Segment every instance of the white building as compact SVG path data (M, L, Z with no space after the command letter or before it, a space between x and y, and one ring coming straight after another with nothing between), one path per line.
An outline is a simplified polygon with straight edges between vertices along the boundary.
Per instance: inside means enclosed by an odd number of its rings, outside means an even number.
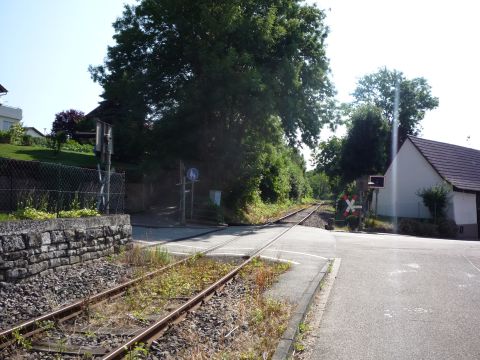
M0 103L0 131L8 131L15 123L19 123L22 119L22 109L7 106ZM5 95L8 91L0 84L0 96Z
M418 218L430 218L430 213L423 203L422 199L417 195L418 191L435 185L448 184L452 189L447 210L447 216L456 222L459 227L458 238L478 238L478 216L480 200L480 151L455 145L413 137L408 137L389 167L385 175L385 188L379 190L377 211L379 215L393 216L395 209L397 217ZM397 165L397 197L395 202L393 199L392 168Z

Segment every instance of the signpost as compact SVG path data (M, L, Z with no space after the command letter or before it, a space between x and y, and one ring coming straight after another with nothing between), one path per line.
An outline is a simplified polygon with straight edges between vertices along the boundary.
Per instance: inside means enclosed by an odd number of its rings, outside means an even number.
M369 178L368 187L375 190L375 217L377 217L378 199L379 190L380 188L384 188L385 184L385 177L380 175L371 175Z
M193 217L194 197L194 184L197 180L198 181L199 176L199 172L198 169L194 168L189 168L187 171L187 177L191 182L191 200L190 219L194 218Z
M106 164L106 177L105 181L106 185L106 192L105 211L108 216L110 208L110 183L111 161L111 154L113 154L113 132L112 125L101 121L97 119L96 126L96 136L95 151L100 153L101 161Z

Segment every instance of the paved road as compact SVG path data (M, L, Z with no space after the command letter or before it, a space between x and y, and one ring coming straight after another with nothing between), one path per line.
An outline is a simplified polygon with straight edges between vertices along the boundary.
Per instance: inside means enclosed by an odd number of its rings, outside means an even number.
M317 338L312 359L480 359L480 260L480 242L427 239L389 235L346 234L336 233L336 256L342 258L341 266L335 282L319 329L314 330Z

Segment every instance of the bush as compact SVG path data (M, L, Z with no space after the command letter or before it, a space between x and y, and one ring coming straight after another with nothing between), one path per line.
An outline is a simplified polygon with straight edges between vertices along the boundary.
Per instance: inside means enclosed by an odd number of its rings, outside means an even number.
M83 217L98 216L100 215L96 209L90 209L85 208L81 209L61 211L60 211L58 217L63 218L76 218Z
M454 221L445 219L441 220L438 224L412 219L402 219L399 224L399 233L408 235L426 237L455 238L458 230L458 228Z
M31 146L33 143L32 138L33 140L33 137L27 134L23 134L21 144L23 146Z
M93 151L93 146L89 144L81 144L74 140L70 139L66 141L66 142L63 146L63 150L78 152L87 153L92 153Z
M11 127L9 131L10 137L10 144L15 145L22 145L22 142L25 131L21 123L19 122L17 123L16 123Z
M450 193L450 189L446 186L442 184L443 185L437 185L417 191L417 195L422 198L424 205L428 208L431 215L435 223L437 222L437 219L443 219L445 216L445 211L447 206L448 198L448 194Z
M358 216L354 215L350 215L345 218L345 222L347 226L348 226L350 230L354 230L358 229L360 222L360 220Z
M456 223L452 220L446 219L442 219L438 224L438 232L441 237L450 238L456 238L458 231L458 227Z
M30 207L26 207L26 208L19 210L14 213L14 217L18 219L40 220L44 220L56 218L56 215L54 214L39 210Z
M44 137L31 137L31 144L33 145L47 147L47 139Z
M6 144L10 143L10 133L7 131L0 131L0 143L6 143Z

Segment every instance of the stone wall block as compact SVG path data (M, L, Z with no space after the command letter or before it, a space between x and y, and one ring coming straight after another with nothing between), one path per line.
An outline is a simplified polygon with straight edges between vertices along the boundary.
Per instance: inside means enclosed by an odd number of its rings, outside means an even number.
M74 264L79 263L81 260L80 256L70 256L69 259L69 263L73 265Z
M36 248L41 246L42 244L42 237L40 233L31 232L33 233L24 234L24 240L27 248Z
M71 229L66 229L68 230L64 230L64 238L67 243L70 242L75 241L75 230Z
M13 268L15 269L10 269L6 271L6 278L10 280L15 280L26 277L28 274L28 270L25 268Z
M45 232L41 233L41 241L42 245L50 245L51 243L51 234L48 232Z
M6 260L10 260L12 261L20 259L24 259L28 257L28 251L24 250L20 250L22 251L18 251L4 254L3 257Z
M86 230L84 229L76 229L75 232L75 240L78 242L82 242L86 240Z
M59 230L57 231L52 231L51 234L51 238L52 244L56 243L60 243L65 242L64 232Z
M26 249L25 244L21 235L4 235L6 236L2 236L2 244L3 252L5 253Z
M36 263L29 266L28 269L29 274L33 275L36 274L37 274L49 268L49 263L48 261L44 261L42 262Z

